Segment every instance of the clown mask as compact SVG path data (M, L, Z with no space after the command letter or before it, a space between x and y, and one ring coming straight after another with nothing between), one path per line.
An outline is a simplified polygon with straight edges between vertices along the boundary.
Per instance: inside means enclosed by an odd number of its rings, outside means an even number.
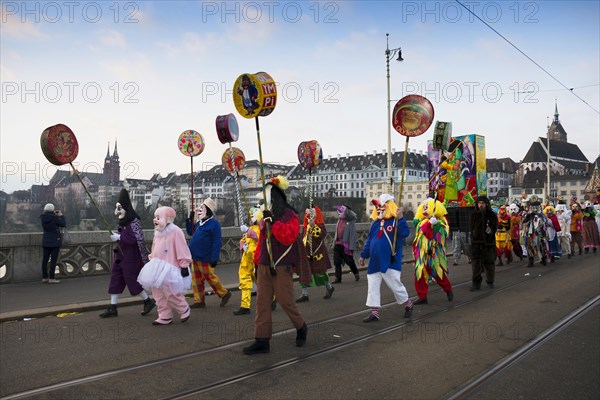
M196 215L198 219L202 220L206 218L207 216L207 209L205 205L203 204L198 208L196 208Z
M116 209L115 207L114 213L118 218L120 220L124 219L126 214L126 211L118 201L116 204Z
M347 209L345 206L341 205L337 206L335 206L335 207L338 212L338 218L345 218Z
M316 214L315 209L313 208L307 208L305 211L305 217L307 220L308 224L312 226L313 225L315 224Z
M170 207L163 206L158 208L155 212L153 221L155 228L156 232L163 232L168 224L173 222L175 218L176 214L175 210Z

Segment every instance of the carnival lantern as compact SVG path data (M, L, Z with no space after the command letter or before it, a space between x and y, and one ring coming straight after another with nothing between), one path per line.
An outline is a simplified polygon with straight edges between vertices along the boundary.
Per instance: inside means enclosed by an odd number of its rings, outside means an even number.
M201 134L194 130L186 130L179 135L178 142L178 147L180 152L185 156L190 157L190 165L191 169L190 180L191 191L190 210L194 212L194 174L193 159L204 151L205 147L205 141ZM195 226L192 223L192 232Z

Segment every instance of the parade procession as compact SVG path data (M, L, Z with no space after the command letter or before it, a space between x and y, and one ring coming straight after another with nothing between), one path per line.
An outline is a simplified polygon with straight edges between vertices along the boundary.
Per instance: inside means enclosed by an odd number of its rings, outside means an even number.
M86 24L92 8L98 7L96 31L106 37L86 48L92 55L110 44L127 62L107 61L106 68L116 74L149 74L155 93L150 107L134 102L127 124L117 117L123 93L115 93L107 114L93 115L104 101L50 105L35 115L35 132L23 132L35 161L52 168L54 176L11 206L14 196L1 196L0 304L0 399L182 399L186 398L325 399L596 399L600 390L600 149L597 124L587 135L585 152L596 157L592 163L568 137L557 110L560 103L564 116L598 112L598 105L578 93L598 85L567 87L495 29L511 31L458 1L422 3L315 2L311 4L264 2L186 2L168 7L155 2L106 5L83 2ZM555 113L540 124L541 136L493 126L514 117L494 111L506 101L506 90L499 89L499 100L479 109L411 83L406 75L391 88L390 61L404 62L410 48L420 73L443 76L440 63L454 64L453 57L466 57L483 76L490 60L517 70L504 53L483 56L432 53L427 32L404 49L390 47L390 34L370 25L401 9L402 26L429 5L444 17L445 35L455 38L447 8L455 6L486 29L525 55L527 68L537 67L563 86L560 99L544 97L544 109ZM311 87L311 99L290 100L303 86L290 85L291 76L326 74L328 63L338 63L346 50L357 51L373 32L385 39L386 79L361 70L368 59L338 64L355 72L346 85L320 84ZM37 31L52 15L46 3L3 3L3 37L17 38L15 24L36 40L77 29L60 20L43 33ZM127 42L135 25L126 25L128 10L162 52L165 58L150 58ZM347 41L329 44L325 27L316 39L307 20L323 22L332 33L346 25L335 17L359 14ZM298 47L304 34L316 42L311 63L270 47L283 39ZM90 167L87 157L107 142L94 125L120 133L112 154L110 142L103 167ZM185 44L153 35L159 21L178 31ZM10 104L12 74L3 61L3 108ZM362 99L359 108L327 101L338 95ZM34 215L37 232L29 232L27 219L17 222L14 210ZM578 15L600 15L600 6L577 3ZM172 77L155 73L165 64L177 64ZM42 25L25 19L33 11L41 13ZM84 74L95 58L72 67ZM199 18L195 23L174 10L178 7ZM497 154L526 154L518 163ZM154 170L152 179L137 179L138 172ZM499 47L503 42L482 42L472 47ZM217 69L204 69L214 58L222 58ZM427 28L428 9L416 21ZM3 59L19 58L15 52L3 52ZM169 21L177 14L182 21L177 28ZM226 42L243 42L234 52ZM196 91L189 97L181 91L185 86ZM200 92L195 75L204 75ZM516 2L517 10L528 10L527 4ZM157 172L179 168L184 174ZM529 86L514 93L531 95ZM370 155L370 147L388 148ZM277 24L279 12L287 25Z

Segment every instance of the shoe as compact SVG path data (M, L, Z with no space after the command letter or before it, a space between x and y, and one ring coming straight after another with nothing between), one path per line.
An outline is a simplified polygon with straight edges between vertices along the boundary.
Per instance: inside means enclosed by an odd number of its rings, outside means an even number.
M341 279L336 279L331 283L334 284L338 284L342 283Z
M568 254L567 258L568 256L568 259L571 259L571 254Z
M541 264L545 266L546 264L547 266L547 260L545 257L541 259Z
M324 297L322 298L327 299L328 299L332 297L332 295L335 289L332 285L330 288L327 288L326 286L326 293Z
M457 266L458 264L457 260L456 262L455 260L453 263L454 266Z
M146 315L155 308L156 304L154 300L151 298L147 298L144 302L143 310L141 313L142 317Z
M474 291L478 291L480 290L480 286L477 286L476 285L472 286L469 290L469 291L474 292Z
M60 283L61 281L57 279L52 279L52 278L48 280L48 283L55 284Z
M221 299L220 307L224 307L227 304L231 297L232 296L231 291L228 291Z
M258 294L256 292L251 292L251 297L254 297Z
M534 262L533 258L529 258L528 260L528 264L527 267L530 268L534 266Z
M164 320L159 318L151 323L153 324L151 325L168 325L172 323L172 319Z
M360 279L360 277L359 273L355 273L357 274L354 274L355 280L357 283Z
M240 307L240 308L234 311L233 312L234 315L241 315L250 314L250 309L248 308Z
M582 250L580 247L579 251L579 255L582 255Z
M295 300L296 303L307 302L309 301L309 297L306 295L302 295Z
M450 291L446 293L448 301L452 301L454 297L453 291Z
M555 262L555 257L553 256L550 257L550 262L553 263Z
M379 321L379 318L373 314L369 314L369 316L368 316L362 320L363 322L367 323L377 321Z
M504 265L501 259L500 259L496 265L497 266L503 266Z
M415 305L417 305L428 304L428 300L425 296L425 298L420 298L413 303Z
M243 353L249 355L257 354L262 353L268 353L270 352L270 348L269 339L259 339L257 338L253 344L247 347L243 348Z
M108 307L104 312L99 315L101 317L99 318L117 317L118 315L117 305L116 304L112 304L108 306Z
M411 318L413 313L413 305L414 303L409 299L406 303L405 309L404 318Z
M185 323L189 318L191 314L191 310L189 306L188 308L182 315L181 313L180 321L183 323Z
M42 278L42 283L49 283L49 279L48 278L44 278L43 280Z
M277 301L275 300L273 300L271 304L271 310L274 311L277 307Z
M488 288L493 289L494 289L494 284L492 283L487 283Z
M198 308L205 308L206 306L205 302L203 301L201 302L192 304L192 305L189 307L193 309Z
M305 345L307 337L308 328L305 322L302 327L299 329L297 329L296 343L296 347L302 347Z

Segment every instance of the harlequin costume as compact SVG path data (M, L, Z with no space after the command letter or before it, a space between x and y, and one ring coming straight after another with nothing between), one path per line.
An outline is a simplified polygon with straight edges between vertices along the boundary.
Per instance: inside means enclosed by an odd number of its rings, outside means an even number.
M427 304L428 282L432 277L446 293L449 301L453 300L452 286L448 278L448 270L446 254L446 242L449 232L449 226L445 216L447 212L443 204L439 201L429 198L419 206L413 220L415 227L415 236L412 247L415 264L414 284L419 298L414 304Z
M521 260L523 259L523 252L522 247L520 243L520 231L521 217L519 211L519 206L513 202L508 208L509 213L510 217L510 238L514 254Z
M305 210L303 226L303 243L304 251L300 253L307 259L309 268L310 280L309 284L303 283L301 278L302 295L296 299L296 303L309 301L308 292L308 287L313 286L324 286L327 288L323 299L328 299L332 296L334 289L329 280L328 270L332 268L331 264L325 243L325 239L327 234L324 218L322 212L318 206L313 206L313 208Z
M535 258L539 258L542 265L546 265L548 256L547 229L547 219L540 209L540 203L537 197L532 196L530 200L528 213L523 217L521 230L522 242L525 246L527 250L528 260L528 267L533 267Z
M366 304L371 310L370 315L363 319L363 322L374 322L380 319L381 298L380 291L382 280L393 293L397 303L405 306L404 318L411 318L413 310L413 304L409 297L406 289L401 281L402 259L402 250L405 239L409 234L409 228L401 210L394 202L392 196L388 194L382 194L379 199L372 200L374 208L370 218L374 221L371 226L363 249L360 255L359 264L364 267L365 259L369 259L367 271L368 291Z
M582 254L583 244L582 229L583 231L583 217L580 204L574 199L572 200L571 209L572 210L570 227L571 239L570 247L571 245L571 254L573 257L575 250L575 245L577 245L580 256Z
M571 258L571 250L570 243L571 239L570 226L572 211L567 208L566 204L562 203L559 203L556 208L557 216L561 230L557 232L561 246L562 254L566 254L569 259Z
M148 251L146 247L140 220L131 203L127 190L121 189L114 213L119 221L118 233L111 234L111 240L116 243L108 292L111 298L109 307L98 316L102 318L114 317L118 316L117 304L119 296L127 286L132 296L139 296L144 300L143 309L140 315L147 315L155 306L155 301L150 298L147 293L137 280L139 274L144 264L148 262Z
M598 230L598 226L596 223L596 215L597 213L593 205L590 201L586 201L582 210L582 230L585 253L588 253L590 249L595 253L600 246L600 238Z
M240 241L240 249L243 250L238 272L239 280L239 289L241 293L241 301L240 308L232 313L236 315L250 314L251 298L251 294L256 278L255 273L254 254L258 244L260 230L258 223L262 216L260 209L251 209L251 221L252 225L247 227L243 224L241 228L243 235Z
M499 209L498 216L498 229L495 236L496 242L496 251L498 259L498 267L503 265L502 257L504 254L509 264L512 260L512 244L510 236L510 216L508 215L506 206L502 205Z
M157 304L158 312L158 317L152 325L167 325L172 322L173 314L173 308L180 316L181 322L185 322L189 319L191 311L189 306L185 299L185 292L191 285L189 266L191 262L191 255L183 231L173 223L176 216L175 210L170 207L159 207L154 214L155 232L149 261L140 272L138 280L144 287L151 288Z
M544 208L544 214L546 217L546 227L548 246L548 252L551 263L558 259L562 256L562 251L560 241L558 234L561 230L560 224L554 206L549 205Z
M256 251L254 260L257 265L257 289L256 312L254 335L255 339L254 343L243 349L244 354L270 353L270 341L273 329L272 322L272 301L274 295L296 330L296 347L302 347L306 343L308 328L298 306L294 301L293 292L293 274L298 271L301 262L300 257L300 226L297 213L288 203L284 190L289 186L287 181L282 175L270 179L264 188L265 194L265 209L260 225L259 244Z
M220 306L224 307L231 297L231 292L226 289L215 272L215 268L220 258L220 252L222 243L221 228L213 213L217 210L215 201L211 198L207 198L196 211L196 216L199 221L194 224L192 218L186 219L186 230L188 235L192 236L189 244L189 248L192 255L192 276L194 299L194 303L191 308L205 308L205 282L206 280L221 300Z

